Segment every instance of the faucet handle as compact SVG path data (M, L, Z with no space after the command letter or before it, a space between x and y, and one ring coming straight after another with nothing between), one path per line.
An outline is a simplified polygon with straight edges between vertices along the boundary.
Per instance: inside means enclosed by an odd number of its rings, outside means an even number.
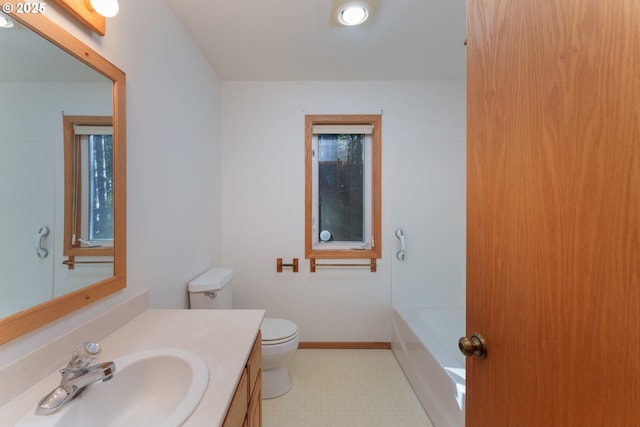
M66 367L69 369L81 369L86 367L96 362L101 352L101 348L99 343L95 342L83 342L78 349L74 351L70 360Z

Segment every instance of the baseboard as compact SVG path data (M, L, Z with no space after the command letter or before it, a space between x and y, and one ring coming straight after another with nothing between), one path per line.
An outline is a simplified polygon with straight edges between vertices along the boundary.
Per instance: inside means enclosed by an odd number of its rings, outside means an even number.
M299 349L391 349L391 342L300 342L298 346Z

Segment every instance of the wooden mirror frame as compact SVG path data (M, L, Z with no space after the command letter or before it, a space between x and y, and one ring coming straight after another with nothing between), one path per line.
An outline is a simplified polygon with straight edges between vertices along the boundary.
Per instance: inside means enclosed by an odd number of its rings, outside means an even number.
M10 341L75 311L126 287L126 153L125 149L126 139L125 100L125 73L59 26L40 13L29 14L15 13L19 1L9 0L14 12L6 15L33 31L98 72L113 82L113 112L114 134L113 154L114 198L116 202L114 208L114 267L113 276L88 286L27 309L4 318L0 319L0 345Z

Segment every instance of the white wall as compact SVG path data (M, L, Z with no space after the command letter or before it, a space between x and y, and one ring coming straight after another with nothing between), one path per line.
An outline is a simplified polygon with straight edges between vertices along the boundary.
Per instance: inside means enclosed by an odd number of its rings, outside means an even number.
M127 289L61 322L56 331L63 331L79 324L143 289L150 289L150 303L151 307L174 308L187 308L186 283L209 265L220 261L220 180L219 85L217 77L164 2L151 0L120 1L120 12L116 17L108 19L105 38L92 35L67 18L53 2L47 3L47 15L127 73ZM0 365L12 355L24 353L51 338L51 329L46 334L37 332L0 347Z
M396 226L392 217L394 193L401 192L406 199L423 198L422 189L441 176L427 169L426 165L438 165L450 175L464 182L465 103L465 82L222 82L222 249L222 265L234 269L234 306L241 308L266 308L268 316L289 318L298 324L302 341L390 341L391 273L397 241L393 234ZM383 109L383 257L379 262L377 274L364 269L320 269L315 273L309 273L309 264L304 255L304 114L379 114ZM425 144L420 152L425 163L417 161L411 164L414 185L401 188L394 184L394 169L407 167L394 161L394 151L412 144ZM429 214L429 227L437 227L442 233L460 236L460 217L447 209L439 209ZM429 201L436 205L449 199L461 200L464 210L465 188L457 184L450 189L438 182L443 191L430 191ZM287 262L296 257L300 259L301 272L276 273L276 260L280 256ZM454 245L459 251L443 261L453 268L460 267L459 258L464 259L464 240L457 237ZM443 257L418 260L427 269L437 269Z
M402 228L405 232L407 248L404 261L398 261L393 255L392 294L392 305L404 307L459 308L465 309L466 300L466 113L464 86L453 96L431 94L430 99L438 100L436 105L430 103L417 110L424 119L421 127L427 130L423 135L419 130L394 144L392 177L393 187L390 195L392 207L391 213L395 229Z

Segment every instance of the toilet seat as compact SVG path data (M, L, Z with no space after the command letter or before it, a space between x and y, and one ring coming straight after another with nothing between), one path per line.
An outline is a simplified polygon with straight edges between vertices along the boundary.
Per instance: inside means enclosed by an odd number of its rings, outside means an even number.
M263 346L275 345L285 343L294 340L297 336L297 326L295 323L285 319L273 318L264 318L261 325L262 341Z

